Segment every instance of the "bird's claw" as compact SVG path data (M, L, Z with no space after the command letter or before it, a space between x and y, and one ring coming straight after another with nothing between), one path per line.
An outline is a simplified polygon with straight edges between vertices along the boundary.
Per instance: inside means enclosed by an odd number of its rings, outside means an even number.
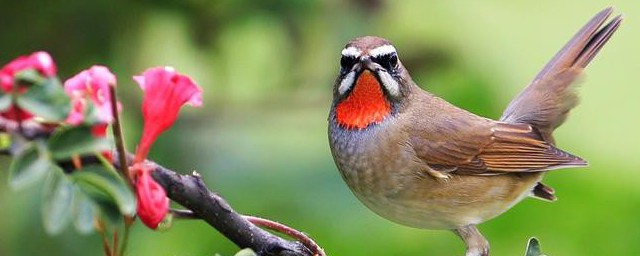
M451 175L444 172L434 170L429 168L428 170L427 168L427 173L438 181L441 182L446 183L451 179Z

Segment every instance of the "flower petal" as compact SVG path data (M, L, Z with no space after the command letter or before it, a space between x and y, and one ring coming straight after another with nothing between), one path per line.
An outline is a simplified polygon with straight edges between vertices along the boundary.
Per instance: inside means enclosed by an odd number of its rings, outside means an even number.
M158 225L165 217L168 211L169 205L169 201L164 190L150 175L151 169L146 165L139 164L132 166L132 171L136 173L136 185L135 183L137 202L137 215L144 224L150 228L156 229Z
M48 53L43 51L38 51L40 52L36 52L29 56L29 57L32 62L32 63L36 68L42 74L47 77L55 76L57 71L57 70L56 66L51 57Z
M182 106L186 104L194 106L202 106L201 94L202 90L190 77L177 73L173 67L155 67L146 70L142 75L132 77L144 91L144 97L142 107L144 122L143 134L136 155L135 162L140 162L145 159L151 146L158 136L175 122L179 111Z
M113 119L111 108L110 93L110 86L115 86L117 81L115 76L111 73L107 67L96 65L88 69L81 72L64 82L65 92L71 97L73 106L72 111L69 116L67 122L71 124L78 124L83 121L87 106L86 101L92 102L98 112L98 118L101 123L111 123Z

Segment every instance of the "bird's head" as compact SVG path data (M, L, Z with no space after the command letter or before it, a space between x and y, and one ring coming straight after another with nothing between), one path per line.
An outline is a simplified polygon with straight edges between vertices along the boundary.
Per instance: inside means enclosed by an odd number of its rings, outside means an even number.
M407 72L399 60L395 47L387 40L379 37L367 36L353 39L341 50L340 71L334 87L334 96L333 109L335 116L335 120L340 126L350 129L362 129L381 122L391 115L409 92L411 80Z

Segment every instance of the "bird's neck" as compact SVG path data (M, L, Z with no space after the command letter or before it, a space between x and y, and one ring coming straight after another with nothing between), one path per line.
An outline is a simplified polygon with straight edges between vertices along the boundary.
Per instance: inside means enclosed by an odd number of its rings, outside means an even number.
M335 110L335 117L338 124L348 129L364 129L370 125L379 123L392 114L392 107L391 102L387 99L377 78L371 72L363 72L356 82L350 94L336 105Z

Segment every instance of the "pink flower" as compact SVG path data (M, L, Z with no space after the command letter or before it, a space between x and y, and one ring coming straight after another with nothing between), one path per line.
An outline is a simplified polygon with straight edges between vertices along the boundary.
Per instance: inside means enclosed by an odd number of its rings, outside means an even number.
M156 229L158 225L165 217L168 211L169 205L169 201L164 190L151 176L152 169L148 165L140 164L133 164L131 171L135 173L136 178L135 185L137 200L137 215L144 224L150 228Z
M21 56L13 60L0 69L0 89L7 94L13 91L14 81L15 75L20 72L30 69L33 69L39 72L43 77L52 77L56 75L56 66L48 52L40 51L27 56ZM11 106L8 110L4 111L0 115L8 119L21 121L32 118L32 114L21 109Z
M99 122L104 123L111 123L113 118L111 109L110 86L116 86L116 77L111 73L107 67L96 65L88 69L81 72L64 82L65 91L71 98L72 109L67 119L67 123L74 125L78 125L84 121L86 112L88 106L87 99L90 99L96 108Z
M27 56L21 56L13 60L0 69L0 87L5 92L9 92L12 90L14 82L14 76L19 72L30 69L34 69L40 73L43 77L51 77L55 76L57 71L56 66L48 52L40 51Z
M156 67L146 70L142 75L132 77L140 86L144 92L142 108L144 123L143 134L134 159L134 164L131 168L132 175L137 178L135 184L138 203L138 215L143 223L154 230L164 218L168 211L168 201L165 190L150 176L151 169L142 163L145 160L151 146L160 134L171 126L176 119L180 108L185 104L196 106L201 106L201 89L192 79L187 76L178 73L171 67Z
M90 68L79 73L65 81L64 86L65 92L71 97L71 110L67 118L66 123L73 125L79 125L87 120L87 114L92 114L88 121L92 126L92 135L96 138L102 138L106 137L107 125L113 121L112 106L110 96L110 86L116 86L116 77L111 73L107 67L95 65ZM100 153L108 160L112 162L113 158L110 150L106 150ZM95 112L87 113L87 112L92 105Z
M146 157L151 146L158 136L172 125L176 119L180 108L185 104L196 106L202 106L201 93L201 89L190 77L177 73L172 67L156 67L148 69L140 76L133 76L134 80L138 83L144 92L144 97L142 107L144 122L143 134L137 150L134 162L142 162Z
M32 114L28 112L14 106L10 106L5 112L0 113L0 116L10 120L21 121L27 120L32 118L33 116Z

